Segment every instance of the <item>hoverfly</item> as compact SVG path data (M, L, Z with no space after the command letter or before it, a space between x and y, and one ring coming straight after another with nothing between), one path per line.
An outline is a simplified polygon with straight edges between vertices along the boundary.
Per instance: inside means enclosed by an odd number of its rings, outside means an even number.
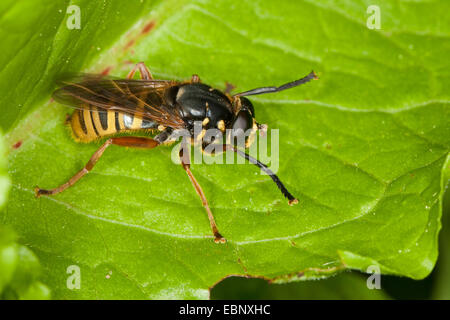
M223 132L227 129L231 129L233 141L242 133L250 129L253 134L258 130L264 131L267 127L256 122L254 108L252 104L245 96L277 92L303 84L317 78L313 71L301 79L276 87L262 87L232 95L227 92L220 91L202 83L197 75L193 75L189 81L158 80L153 78L150 72L142 61L131 70L126 79L105 78L99 75L87 74L70 81L63 81L62 86L53 93L54 100L76 109L67 120L71 128L74 139L78 142L93 142L103 138L107 138L92 156L85 166L65 183L56 188L48 190L35 188L36 197L43 195L53 195L61 192L73 185L93 168L109 145L151 149L175 140L177 130L188 129L193 141L200 141L203 150L214 141L206 141L194 136L194 122L200 121L204 130L214 128ZM181 163L207 212L215 243L226 242L225 238L220 234L204 193L190 169L189 156L185 154L182 147L179 154ZM285 187L278 177L265 165L237 148L235 143L224 143L221 151L233 151L261 169L269 175L283 194L288 200L289 206L299 202ZM145 131L155 131L159 133L152 138L136 136ZM140 71L141 79L133 79L136 71ZM250 138L246 143L246 149L251 143ZM122 133L129 134L124 137Z

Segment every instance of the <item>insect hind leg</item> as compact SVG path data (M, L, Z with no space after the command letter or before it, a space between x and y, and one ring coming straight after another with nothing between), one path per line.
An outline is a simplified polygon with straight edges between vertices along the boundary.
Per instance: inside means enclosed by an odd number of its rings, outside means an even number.
M56 188L48 190L39 188L37 185L35 188L35 196L39 198L40 196L45 195L52 195L60 193L68 188L73 185L85 175L91 171L106 149L112 144L122 146L128 147L139 148L151 149L161 144L155 140L150 138L136 137L117 137L115 138L111 138L105 141L105 143L98 149L93 154L90 159L84 167L65 183Z

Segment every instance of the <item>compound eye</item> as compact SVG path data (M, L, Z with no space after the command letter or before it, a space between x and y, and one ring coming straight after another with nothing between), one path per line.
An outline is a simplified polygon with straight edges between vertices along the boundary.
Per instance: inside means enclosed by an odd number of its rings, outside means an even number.
M247 137L246 136L246 132L247 130L252 128L253 124L253 120L252 116L248 110L243 110L238 113L238 114L234 121L232 128L231 137L231 142L236 145L238 144L245 143Z
M255 115L254 108L252 104L247 98L243 97L240 98L242 109L243 110L249 110L250 113L253 118L255 117Z
M244 110L239 112L233 124L233 125L232 129L235 130L240 129L243 131L245 131L251 128L253 124L253 119L251 115L247 110Z

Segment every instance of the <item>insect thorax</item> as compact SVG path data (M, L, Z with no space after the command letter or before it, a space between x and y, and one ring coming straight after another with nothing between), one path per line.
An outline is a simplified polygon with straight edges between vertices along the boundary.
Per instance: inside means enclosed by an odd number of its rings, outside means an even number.
M222 92L207 85L199 83L187 84L179 87L176 97L176 103L180 108L183 119L186 123L188 130L193 130L193 125L196 120L202 122L205 129L217 128L218 129L225 127L231 123L233 119L232 106L230 99Z

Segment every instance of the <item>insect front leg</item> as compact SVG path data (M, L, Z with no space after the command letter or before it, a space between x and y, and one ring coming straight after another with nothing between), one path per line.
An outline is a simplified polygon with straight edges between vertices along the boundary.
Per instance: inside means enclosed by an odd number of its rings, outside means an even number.
M203 191L200 185L195 178L190 169L189 158L189 152L184 153L183 151L188 149L181 147L179 154L181 163L197 193L200 197L203 205L206 210L210 223L211 228L214 236L215 237L214 241L217 243L225 243L226 240L219 232L212 213L207 200Z
M262 124L256 123L257 127L259 131L260 136L262 137L266 136L268 128L267 124Z
M73 185L85 175L92 170L92 169L108 147L113 144L116 145L128 147L141 148L151 149L161 144L155 140L150 138L132 137L118 137L116 138L111 138L105 141L105 142L91 157L87 164L77 173L65 183L56 188L48 190L42 189L36 186L35 189L35 196L39 197L42 195L53 195L61 192Z
M146 80L152 80L153 78L151 73L147 67L144 62L140 62L135 65L135 66L129 73L127 76L127 79L132 79L134 76L136 71L139 70L141 77L141 79Z

